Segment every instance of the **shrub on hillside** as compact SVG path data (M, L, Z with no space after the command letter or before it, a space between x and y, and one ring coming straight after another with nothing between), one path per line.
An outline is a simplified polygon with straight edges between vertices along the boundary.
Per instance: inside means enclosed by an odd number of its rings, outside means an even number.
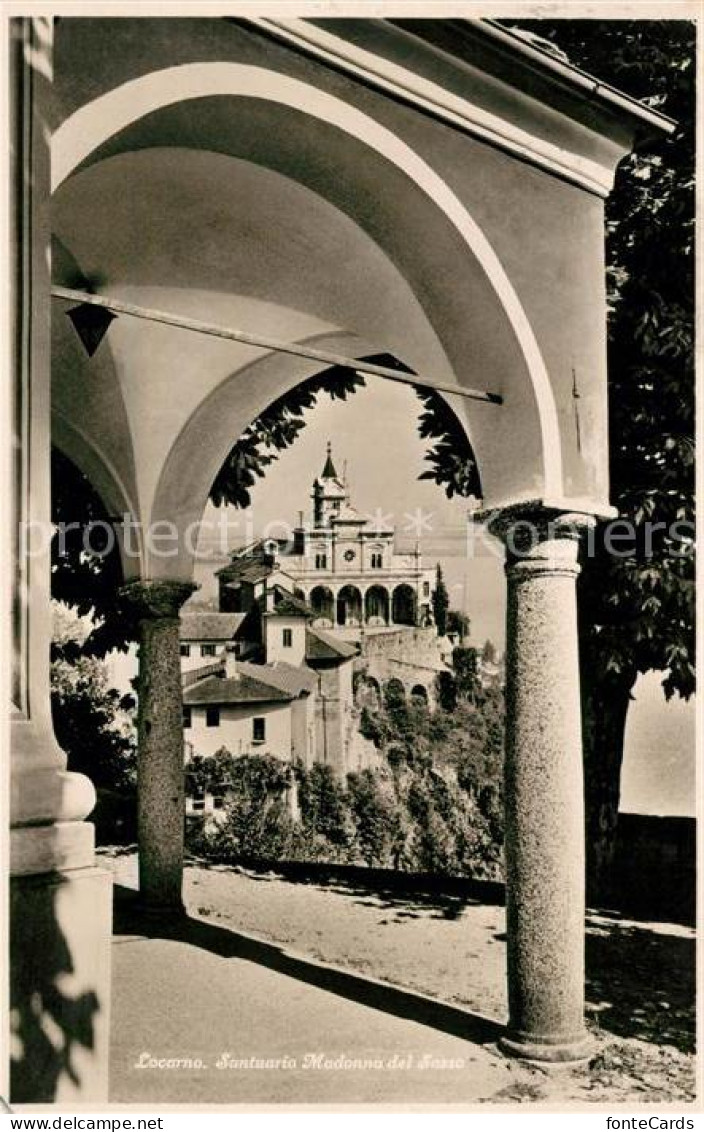
M382 867L397 867L402 857L405 840L405 822L391 776L382 772L367 769L356 773L347 776L349 808L354 828L353 853L369 866Z
M227 809L222 823L204 832L205 850L218 859L231 862L248 858L283 859L289 855L293 836L293 820L291 816L288 795L293 783L291 767L272 756L243 756L232 760L231 783Z
M302 832L308 837L299 837L303 849L313 842L323 848L328 845L336 853L347 848L352 840L353 832L349 818L344 788L328 765L316 763L308 770L299 764L295 770L298 787L298 802L301 816Z

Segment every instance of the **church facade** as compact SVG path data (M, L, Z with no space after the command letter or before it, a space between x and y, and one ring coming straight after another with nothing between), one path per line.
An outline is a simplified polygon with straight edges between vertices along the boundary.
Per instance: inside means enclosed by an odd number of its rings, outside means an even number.
M269 540L269 550L277 555L281 568L295 583L296 592L312 607L316 626L346 631L345 635L356 635L361 628L380 629L391 626L431 627L433 623L431 598L435 571L425 568L418 550L409 554L395 553L395 528L359 512L353 505L346 475L338 476L329 443L323 471L314 481L312 491L312 513L308 522L301 519L291 541Z

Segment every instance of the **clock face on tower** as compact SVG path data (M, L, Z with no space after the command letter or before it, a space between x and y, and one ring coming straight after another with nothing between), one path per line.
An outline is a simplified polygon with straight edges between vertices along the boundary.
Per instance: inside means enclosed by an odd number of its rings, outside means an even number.
M355 558L355 553L353 549L348 549L344 554L344 559L348 562L352 562Z

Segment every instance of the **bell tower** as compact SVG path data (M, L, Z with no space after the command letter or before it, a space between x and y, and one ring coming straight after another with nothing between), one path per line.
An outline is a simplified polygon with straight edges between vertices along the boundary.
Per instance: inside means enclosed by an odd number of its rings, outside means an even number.
M320 476L314 481L312 493L314 526L318 528L330 526L332 520L347 501L347 490L345 484L338 476L333 461L331 444L328 440L324 467Z

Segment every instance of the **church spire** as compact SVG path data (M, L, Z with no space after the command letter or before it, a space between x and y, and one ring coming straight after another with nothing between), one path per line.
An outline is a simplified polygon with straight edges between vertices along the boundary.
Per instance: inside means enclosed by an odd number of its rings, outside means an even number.
M325 464L321 478L324 479L337 479L337 474L332 459L332 449L331 442L327 441L327 455Z

